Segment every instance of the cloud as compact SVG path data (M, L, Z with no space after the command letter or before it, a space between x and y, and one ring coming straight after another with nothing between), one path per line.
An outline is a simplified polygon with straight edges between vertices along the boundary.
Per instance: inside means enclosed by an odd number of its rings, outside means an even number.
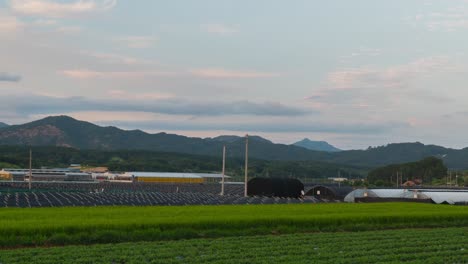
M59 71L59 73L70 78L79 79L94 79L101 78L99 79L112 78L133 78L156 77L172 77L177 76L181 77L188 76L200 78L215 79L241 79L264 78L279 76L277 75L279 74L250 71L234 71L222 69L201 69L189 70L188 72L182 71L159 71L155 70L145 71L100 71L84 69L77 69L73 70L65 70ZM128 59L117 57L103 55L105 56L99 56L104 59L111 60L125 61L130 64L137 62Z
M343 62L347 62L359 57L374 57L382 55L382 49L372 48L362 47L357 50L347 55L341 57L340 61Z
M194 120L160 120L156 118L150 121L107 120L106 124L127 128L135 128L153 131L169 130L182 131L220 131L218 130L241 132L281 133L323 133L344 134L369 135L382 134L390 131L396 129L409 127L410 126L407 122L389 123L377 123L373 124L359 123L349 123L345 124L341 123L311 122L306 123L294 121L292 122L285 119L280 122L270 122L263 120L255 120L255 122L242 121L230 122L223 120L217 122Z
M122 90L112 90L108 91L109 96L114 99L139 100L151 100L168 99L176 97L172 94L164 93L153 92L147 93L137 93L129 92Z
M76 70L65 70L58 72L61 74L70 78L79 79L97 79L97 78L101 79L112 78L110 79L117 78L134 78L153 77L157 76L162 77L168 77L177 75L173 72L157 71L96 71L85 69L78 69Z
M209 78L230 79L234 79L241 78L239 79L248 78L262 78L275 77L279 74L262 72L250 71L237 71L229 70L218 68L205 68L203 69L194 69L189 72L194 76L204 78Z
M38 19L32 22L33 25L45 27L49 26L53 26L57 24L58 23L57 20L51 19Z
M16 31L24 26L24 22L23 24L17 17L9 15L2 15L2 13L0 13L0 33L11 33Z
M404 20L414 27L421 26L425 27L428 31L440 31L453 32L462 29L468 29L468 14L467 1L447 1L449 4L456 3L456 5L450 7L444 10L440 10L436 12L432 12L420 13L410 17L405 18Z
M150 61L146 60L129 56L120 55L120 54L106 53L102 53L83 51L79 54L90 56L98 59L102 62L109 64L114 64L135 65L145 65L154 64Z
M222 24L205 24L201 25L201 30L205 32L206 32L223 36L227 36L232 35L239 32L239 30L235 28Z
M169 98L137 100L128 100L128 98L120 100L98 100L81 97L60 97L33 95L28 95L27 97L10 95L0 98L0 109L15 109L20 114L26 115L37 114L58 114L66 112L85 111L126 111L156 113L171 115L202 116L218 116L241 115L264 116L301 116L313 113L310 110L287 106L278 102L269 102L259 103L247 101L236 101L232 102L222 101L196 101L185 99L173 98Z
M433 57L422 58L405 64L392 66L385 68L370 67L352 68L334 71L328 74L327 80L330 87L337 89L366 88L376 88L380 87L385 88L392 88L405 87L416 77L424 75L430 75L438 73L451 72L461 72L463 71L462 67L451 62L449 58L444 56L431 56Z
M83 30L82 27L76 26L61 26L56 29L57 32L67 34L72 34L79 33Z
M89 13L105 11L113 8L116 4L118 0L81 0L70 2L62 2L47 0L10 0L10 7L14 12L25 15L47 17L60 18L74 16Z
M130 48L137 49L144 49L149 48L153 46L157 40L157 38L150 36L128 36L124 37L120 37L115 39L117 41L124 44L126 46Z
M0 82L20 82L22 78L21 76L13 74L6 73L4 72L0 72Z

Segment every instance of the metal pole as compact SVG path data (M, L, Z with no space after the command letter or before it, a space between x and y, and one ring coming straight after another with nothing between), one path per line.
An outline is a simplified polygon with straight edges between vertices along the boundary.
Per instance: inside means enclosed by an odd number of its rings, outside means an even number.
M398 170L397 172L396 177L396 188L398 188L399 178L398 180L399 174Z
M244 188L244 197L247 197L248 191L247 183L248 179L248 134L246 134L245 139L246 137L245 145L246 143L245 156L245 171Z
M32 150L30 147L30 152L29 167L29 190L31 190L32 180Z
M225 176L225 162L226 150L226 146L223 146L223 154L222 171L222 181L221 194L223 197L224 193Z

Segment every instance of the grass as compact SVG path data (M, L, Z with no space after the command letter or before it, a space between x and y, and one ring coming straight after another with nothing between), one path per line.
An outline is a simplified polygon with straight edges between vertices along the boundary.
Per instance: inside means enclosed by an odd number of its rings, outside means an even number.
M0 251L0 263L51 263L161 263L265 263L402 263L468 263L468 228L457 228L415 229L356 232L298 234L219 238L215 239L198 239L158 242L146 242L96 245L90 246L72 246L52 248L41 248L8 250Z
M384 203L382 204L319 204L273 205L215 206L149 207L75 207L53 208L12 208L0 209L0 248L6 248L30 246L70 245L87 244L171 240L195 238L207 238L275 234L285 234L309 232L358 231L408 228L439 227L468 227L468 207L461 207L442 205L403 203Z

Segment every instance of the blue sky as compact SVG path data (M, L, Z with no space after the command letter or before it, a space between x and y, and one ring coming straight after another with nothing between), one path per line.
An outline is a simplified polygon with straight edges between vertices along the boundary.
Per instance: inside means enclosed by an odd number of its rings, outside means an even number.
M50 115L64 114L103 125L113 125L128 129L140 128L150 132L164 131L191 136L208 137L223 134L257 134L282 143L291 143L306 137L317 140L325 140L344 149L363 148L395 142L418 141L458 148L468 147L466 135L468 111L467 97L468 69L468 1L463 0L325 1L295 0L178 0L170 1L148 0L131 1L119 0L0 0L0 121L14 125Z

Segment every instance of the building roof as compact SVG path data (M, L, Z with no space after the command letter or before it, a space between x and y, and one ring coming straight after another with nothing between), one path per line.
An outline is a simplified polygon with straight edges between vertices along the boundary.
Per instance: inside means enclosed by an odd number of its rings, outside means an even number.
M31 171L34 173L62 173L75 172L79 172L79 170L68 168L58 168L48 169L42 168L44 169L32 169ZM28 173L29 171L29 169L19 169L9 168L5 168L2 170L13 173L14 172L21 172Z
M186 173L166 172L126 172L123 176L145 177L164 178L217 178L221 179L222 178L222 174L210 173ZM225 178L230 178L229 176L225 176Z
M202 177L192 173L180 173L160 172L127 172L123 175L126 176L143 177L162 178L202 178Z
M459 192L455 192L439 191L441 192L435 191L424 191L422 193L430 198L436 203L440 204L441 203L446 203L453 204L463 202L468 202L468 191L463 192L457 191Z
M194 173L194 174L199 176L203 178L220 178L220 179L222 178L222 174L212 173ZM223 177L227 178L231 178L232 177L226 175Z

